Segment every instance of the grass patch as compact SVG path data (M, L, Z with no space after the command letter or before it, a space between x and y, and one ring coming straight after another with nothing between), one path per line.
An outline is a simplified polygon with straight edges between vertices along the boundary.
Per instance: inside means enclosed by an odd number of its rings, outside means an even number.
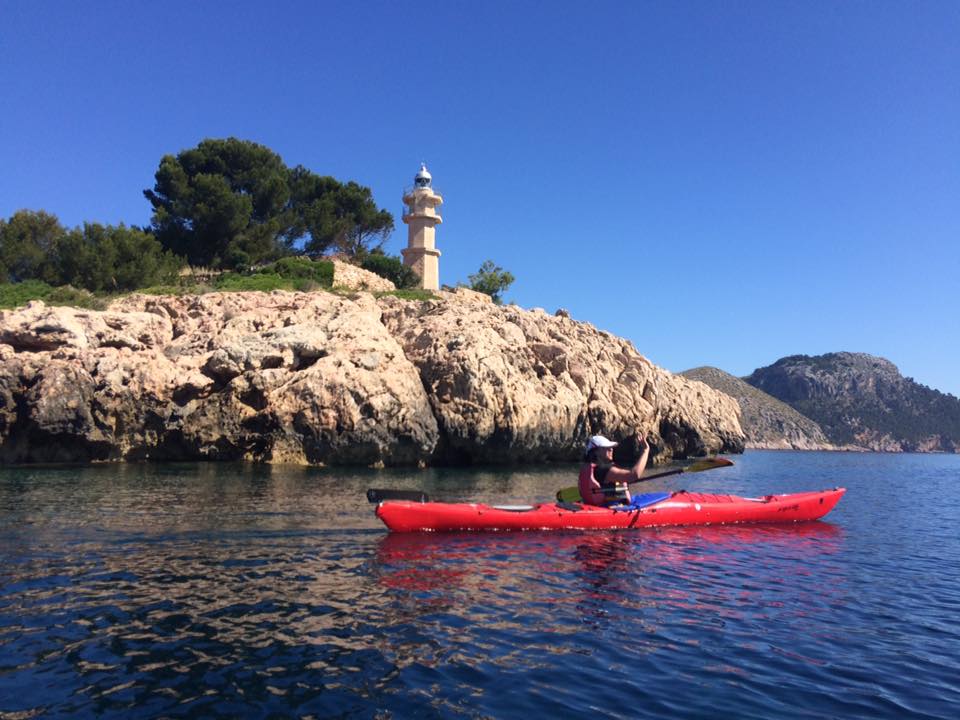
M404 300L419 301L437 300L439 298L429 290L416 288L418 289L401 289L375 293L375 297L393 296Z
M291 257L285 258L250 273L243 274L230 272L222 274L215 282L216 289L222 291L254 291L269 292L275 290L293 290L307 292L319 289L328 289L332 287L334 267L331 261L313 261L307 258Z
M314 261L307 258L285 258L250 273L225 272L211 279L210 283L199 282L191 276L185 276L178 282L141 288L132 292L150 295L200 295L212 292L242 292L249 291L268 292L279 290L307 292L332 289L334 267L331 261ZM16 308L34 300L41 300L49 305L65 306L101 310L118 294L112 293L97 294L69 286L55 287L38 280L29 280L18 283L0 283L0 308Z
M148 295L169 295L173 296L190 295L200 295L215 291L214 287L210 285L189 281L176 284L162 285L152 286L134 291L136 293Z

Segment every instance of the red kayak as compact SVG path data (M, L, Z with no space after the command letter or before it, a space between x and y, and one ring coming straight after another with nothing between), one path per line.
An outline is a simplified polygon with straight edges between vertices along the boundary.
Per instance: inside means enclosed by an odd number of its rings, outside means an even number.
M570 503L548 503L529 506L496 506L472 503L419 502L388 500L378 503L376 515L394 532L446 531L559 530L625 529L642 527L747 523L786 523L819 519L831 511L845 492L844 487L829 490L752 498L681 491L667 494L661 499L640 508L609 508Z

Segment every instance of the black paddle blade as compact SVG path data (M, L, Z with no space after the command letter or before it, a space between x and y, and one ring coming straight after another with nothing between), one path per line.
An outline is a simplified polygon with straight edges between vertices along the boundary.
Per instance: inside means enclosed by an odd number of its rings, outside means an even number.
M387 500L401 500L424 503L429 501L429 496L425 493L421 491L409 490L383 489L369 489L365 492L369 503L378 503Z

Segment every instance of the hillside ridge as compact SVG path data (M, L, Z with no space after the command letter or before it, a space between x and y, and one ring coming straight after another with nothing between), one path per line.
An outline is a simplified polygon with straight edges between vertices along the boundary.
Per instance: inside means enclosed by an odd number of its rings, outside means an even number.
M838 445L857 445L871 450L891 452L960 452L960 401L955 396L937 391L902 375L894 363L885 358L857 352L836 352L817 356L795 355L782 358L771 365L757 369L743 381L786 403L803 415L817 423L831 442Z
M678 373L689 379L699 381L736 399L741 407L741 425L746 437L746 448L761 449L833 450L837 448L829 441L819 425L785 403L718 368L707 366L702 366Z

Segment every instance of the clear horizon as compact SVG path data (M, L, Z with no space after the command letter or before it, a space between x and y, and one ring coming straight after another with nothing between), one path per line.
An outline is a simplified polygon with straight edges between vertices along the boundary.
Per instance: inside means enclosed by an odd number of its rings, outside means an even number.
M445 3L416 14L388 2L325 6L301 2L213 4L21 3L0 1L0 168L0 218L22 209L51 211L68 227L88 222L147 225L151 207L144 197L162 156L195 147L203 138L232 136L261 143L279 153L287 164L367 185L399 225L385 248L395 255L407 242L399 198L424 160L445 200L437 235L442 283L456 284L490 258L518 278L505 297L525 307L566 308L574 317L631 340L641 353L674 373L707 364L741 377L786 355L853 351L882 356L922 384L960 397L957 281L960 266L960 3L653 2L639 3Z

